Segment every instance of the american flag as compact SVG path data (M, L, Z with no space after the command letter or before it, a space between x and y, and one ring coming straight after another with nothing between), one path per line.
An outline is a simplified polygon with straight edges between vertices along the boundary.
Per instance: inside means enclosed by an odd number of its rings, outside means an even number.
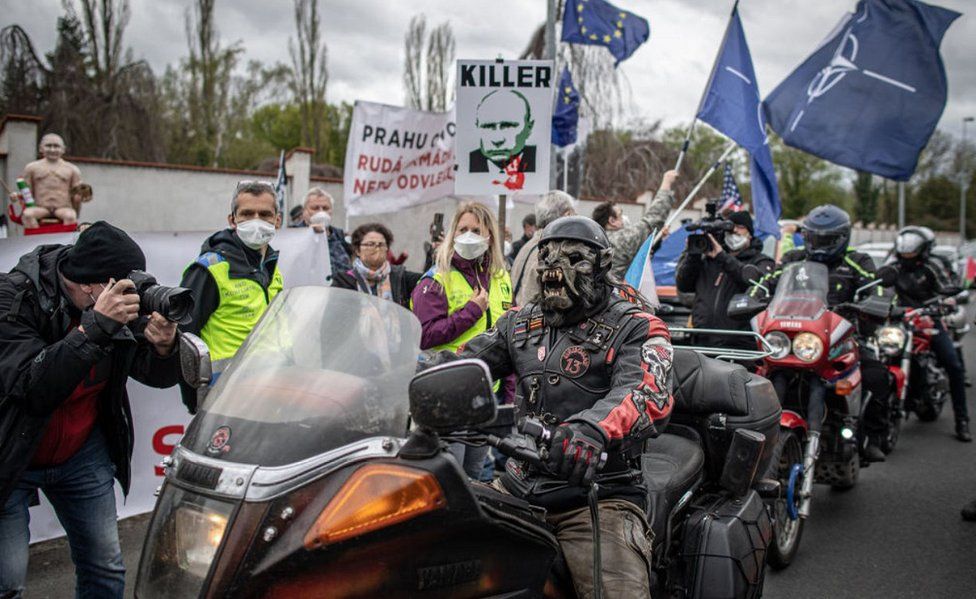
M743 202L732 172L732 166L730 162L726 161L724 169L723 187L719 212L723 213L727 211L737 212L743 209Z

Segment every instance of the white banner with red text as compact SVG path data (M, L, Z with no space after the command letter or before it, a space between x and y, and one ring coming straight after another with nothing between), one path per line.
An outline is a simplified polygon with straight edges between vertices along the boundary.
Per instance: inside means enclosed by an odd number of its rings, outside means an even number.
M394 212L414 206L434 201L454 193L454 150L455 122L453 109L443 113L428 112L364 101L356 101L349 132L344 172L344 201L349 215L363 215Z

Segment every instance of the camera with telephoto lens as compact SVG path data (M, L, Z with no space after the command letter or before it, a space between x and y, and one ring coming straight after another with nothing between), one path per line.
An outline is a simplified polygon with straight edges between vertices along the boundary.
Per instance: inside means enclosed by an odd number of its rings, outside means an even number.
M697 221L690 222L683 227L688 231L696 232L688 236L687 243L687 250L689 254L705 254L711 249L711 242L706 235L712 234L720 243L725 234L734 230L734 223L718 215L719 200L708 200L705 207L706 216Z
M140 314L147 316L156 311L170 321L179 324L185 324L190 321L190 313L194 305L194 301L191 290L180 287L171 287L160 285L152 275L144 271L136 270L130 272L127 276L135 285L135 292L140 296Z

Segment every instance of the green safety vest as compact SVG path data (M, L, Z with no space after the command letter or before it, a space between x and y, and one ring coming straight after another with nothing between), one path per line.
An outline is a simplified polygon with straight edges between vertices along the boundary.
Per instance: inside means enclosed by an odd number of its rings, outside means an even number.
M512 300L511 280L508 271L501 269L490 278L488 294L488 306L486 310L475 324L455 339L445 344L430 348L434 350L449 350L455 353L460 346L481 333L492 327L505 311L510 308ZM459 270L453 268L446 276L440 272L433 273L433 279L438 282L445 291L448 303L448 315L452 314L464 307L474 295L474 290Z
M229 277L230 263L221 257L216 260L208 260L207 268L216 283L219 294L219 306L210 316L205 325L201 330L201 337L209 348L215 372L223 370L223 364L218 363L232 358L267 308L269 304L283 287L283 279L276 266L267 291L256 281L246 278L233 278Z

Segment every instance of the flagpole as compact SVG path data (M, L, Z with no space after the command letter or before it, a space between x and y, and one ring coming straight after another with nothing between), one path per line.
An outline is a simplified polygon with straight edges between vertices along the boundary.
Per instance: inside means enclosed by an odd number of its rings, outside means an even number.
M685 156L689 148L691 139L698 120L697 116L700 112L705 99L709 84L714 77L721 51L725 44L731 24L731 17L735 12L738 6L739 0L735 0L726 29L721 42L717 51L709 77L704 88L695 112L692 121L676 162L674 170L679 171Z
M737 142L731 141L720 157L710 167L692 190L679 206L671 214L659 231L655 233L651 243L652 248L657 241L659 234L669 227L678 216L694 198L704 185L709 178L718 168L721 164L738 146Z

